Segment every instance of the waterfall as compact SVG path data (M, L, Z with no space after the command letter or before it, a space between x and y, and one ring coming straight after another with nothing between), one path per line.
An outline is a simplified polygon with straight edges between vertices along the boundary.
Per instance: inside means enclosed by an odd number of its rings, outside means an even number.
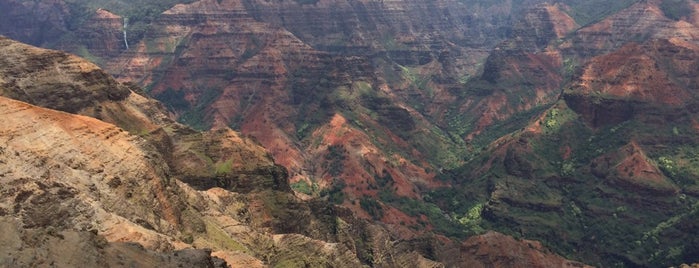
M123 28L123 37L126 49L128 50L129 49L129 45L127 39L127 34L126 30L128 25L128 18L126 17L124 17Z

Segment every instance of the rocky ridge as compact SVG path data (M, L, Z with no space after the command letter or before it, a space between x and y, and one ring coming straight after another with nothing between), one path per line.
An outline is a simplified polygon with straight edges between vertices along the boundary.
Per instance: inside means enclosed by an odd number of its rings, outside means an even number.
M560 41L548 43L544 50L561 55L562 65L573 63L580 65L567 72L548 73L561 79L557 86L562 94L542 111L524 119L522 128L517 129L491 143L482 154L457 172L455 182L462 185L464 193L454 194L469 196L485 191L484 197L471 202L484 202L483 214L491 227L554 244L562 252L577 255L595 265L648 266L663 266L693 261L696 249L687 241L675 241L671 237L693 233L687 227L696 216L695 171L692 162L698 132L694 129L697 97L693 79L695 42L690 33L696 29L687 18L676 20L666 17L660 1L643 1L600 21L571 32ZM449 205L454 197L448 197L439 202L446 211L459 209ZM506 73L495 78L497 85L514 76ZM521 58L514 53L508 53L503 61ZM670 248L682 249L675 253L669 253ZM634 241L634 247L620 241ZM598 39L590 42L592 34Z
M288 168L294 182L319 185L323 188L331 188L334 177L341 177L348 184L353 181L365 183L357 190L345 190L352 199L361 198L361 192L376 192L369 187L376 184L372 178L387 169L405 190L400 195L416 197L417 188L434 184L431 172L419 171L419 176L407 176L398 166L384 165L386 161L402 162L415 171L428 169L430 164L415 160L424 158L425 152L416 151L406 138L395 134L396 129L410 132L417 128L428 128L429 124L424 118L416 122L409 117L422 115L400 106L383 104L389 99L374 96L378 90L374 85L371 62L363 57L338 55L317 49L291 32L275 23L254 20L263 11L250 9L250 3L235 1L202 1L184 5L178 5L165 12L155 24L151 39L139 43L136 51L124 54L107 68L122 77L152 86L151 94L172 106L184 122L195 122L201 127L233 126L256 138L267 148L278 163ZM343 163L338 174L328 170L326 164L315 168L308 163L327 162L325 151L332 145L350 146L343 141L336 144L317 143L323 138L311 134L336 116L350 117L350 122L370 124L370 128L360 129L354 123L346 125L350 130L363 132L378 128L381 138L378 143L371 141L372 133L353 140L369 148L382 148L373 150L381 155L387 145L401 144L397 149L408 154L382 155L372 159L368 166L386 167L380 169L368 168L363 159L348 157L349 163ZM359 113L342 114L339 107L344 105L367 111L366 105L377 110L381 118L360 117ZM435 135L432 129L421 130L427 138ZM379 125L392 121L399 122L382 129ZM452 143L442 133L439 142Z
M665 266L694 260L696 249L680 237L692 232L696 216L695 149L697 125L694 75L696 4L689 1L615 1L605 15L586 20L579 12L584 5L573 1L537 6L518 17L511 28L483 27L489 31L505 33L479 45L464 45L459 32L479 41L463 24L475 25L484 21L458 12L445 16L430 16L464 8L504 12L515 8L513 3L485 7L467 3L395 1L371 2L319 1L313 5L290 1L203 1L170 9L135 49L124 53L108 69L146 85L187 123L212 122L197 127L232 126L256 137L280 164L289 167L294 189L310 200L318 196L353 209L359 216L388 222L404 238L418 237L431 229L457 238L495 228L511 235L539 239L559 252L603 266ZM418 23L408 18L445 17L444 22L426 19ZM217 186L224 184L237 176L220 176ZM376 14L390 14L391 23L383 23ZM267 221L265 226L276 228L273 221ZM211 187L210 180L197 187ZM682 5L681 13L671 4Z
M220 129L201 133L178 124L168 118L158 103L131 92L121 99L92 99L74 114L41 107L7 98L13 91L6 90L7 81L15 76L12 71L34 59L42 59L30 72L42 73L57 69L64 71L53 76L58 80L70 81L76 90L69 92L73 98L83 97L86 83L109 92L120 91L125 87L106 75L97 80L79 73L102 72L78 58L68 61L60 61L71 55L34 48L3 38L3 55L15 55L0 65L0 87L4 96L0 98L0 112L9 119L2 122L0 157L4 167L0 170L1 192L0 223L10 232L2 232L2 265L26 267L39 265L134 266L138 267L186 265L192 267L262 267L266 265L312 266L327 265L356 267L362 265L383 266L441 267L442 263L458 264L453 256L428 254L448 250L466 258L470 254L449 241L424 238L413 242L399 239L384 227L354 217L349 210L316 201L300 201L290 190L286 175L274 163L262 147L230 130ZM16 89L41 88L49 92L30 91L27 95L59 93L65 90L36 75L37 81L23 80ZM568 263L551 254L545 258L558 263ZM79 114L93 115L99 110L105 121ZM478 265L489 266L490 259L479 259ZM39 103L50 108L55 102Z

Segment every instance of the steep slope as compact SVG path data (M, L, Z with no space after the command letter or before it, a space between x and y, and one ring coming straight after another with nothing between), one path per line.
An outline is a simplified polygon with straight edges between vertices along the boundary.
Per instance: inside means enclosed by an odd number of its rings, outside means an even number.
M697 260L694 236L697 202L695 155L697 136L696 67L697 5L691 1L618 1L608 5L603 1L561 1L555 4L535 5L538 1L483 4L478 1L318 1L314 3L294 1L223 1L176 5L151 22L152 27L133 47L105 64L112 74L148 87L149 93L165 102L181 121L203 129L232 126L262 142L277 162L289 169L293 185L278 184L286 177L272 161L256 153L216 155L217 147L199 144L199 140L238 140L237 134L226 130L201 134L172 123L137 133L165 152L163 157L183 179L199 191L224 187L292 210L291 214L253 201L256 226L279 232L297 232L317 240L333 240L312 231L334 229L315 220L296 222L290 230L279 222L324 209L295 200L288 193L289 186L313 202L324 200L344 205L361 217L384 221L396 237L421 241L432 231L461 239L493 228L514 236L541 240L560 254L602 266L665 266ZM452 260L418 246L416 250L429 259ZM261 167L235 166L238 160L251 156ZM152 103L134 93L119 103ZM427 249L453 253L451 246L431 246ZM368 255L355 248L361 262L370 263ZM277 187L278 192L256 195L269 187ZM98 109L87 107L82 113L94 113ZM248 187L251 180L259 183L260 187ZM96 98L103 106L112 101ZM521 7L535 7L520 14Z
M358 1L329 0L310 3L295 1L205 1L177 4L160 15L165 6L176 2L160 1L137 12L123 4L129 1L73 3L69 10L89 21L72 30L77 44L63 43L59 47L70 49L101 64L122 81L132 81L147 88L150 95L164 102L180 121L202 129L213 127L232 127L254 137L269 150L276 162L288 169L295 186L311 196L322 196L343 202L361 215L368 215L366 207L356 206L357 202L385 191L400 198L420 199L422 192L441 184L434 179L442 170L456 167L499 135L520 126L518 114L535 112L556 100L562 76L556 72L564 63L558 53L541 53L547 45L578 26L558 5L542 5L520 18L521 11L541 1L506 1L495 3L476 1ZM117 46L118 16L95 8L102 7L132 21L148 22L148 28L126 27L130 49ZM340 128L350 134L331 141L318 135L338 128L332 124L336 117L348 122ZM522 38L509 45L497 45L512 33ZM488 53L495 46L507 51L497 52L487 60ZM498 74L519 77L494 81ZM511 69L495 70L504 65L513 65ZM481 64L485 60L484 73L480 79ZM364 157L367 150L372 152L372 157ZM388 211L392 205L382 204Z
M257 11L238 1L201 1L187 5L178 5L164 13L154 24L153 37L141 42L133 53L127 53L109 65L109 69L123 77L151 86L150 94L170 105L183 122L193 124L201 128L231 126L253 136L268 148L277 162L288 168L294 180L330 188L335 177L348 184L352 181L366 181L370 183L357 190L353 188L345 190L352 199L358 199L375 184L371 178L383 171L369 167L386 165L378 161L404 162L413 170L422 170L418 176L409 177L397 166L385 166L411 195L424 185L432 185L434 163L458 163L450 148L459 147L439 129L434 127L418 112L408 106L393 104L391 93L381 92L390 88L376 81L373 64L365 57L337 55L316 49L287 30L271 23L256 21ZM331 119L336 116L347 118L351 124L345 126L354 131L367 133L354 141L368 148L380 148L374 151L382 155L367 166L363 159L350 157L347 166L356 167L331 171L323 163L316 168L310 163L325 162L324 155L307 153L322 151L330 144L320 144L315 141L323 138L310 135L324 125L329 127ZM351 146L341 141L342 146ZM371 117L363 116L371 112Z
M68 112L76 112L98 102L109 100L122 100L128 96L130 91L117 83L95 65L70 55L61 52L44 50L27 46L13 45L11 39L1 38L4 53L6 53L1 62L5 79L2 94L9 97L28 102L36 102L37 104ZM64 66L69 68L45 68ZM55 78L62 77L63 81Z
M566 63L564 57L558 50L548 48L579 27L574 20L562 10L567 7L560 4L553 5L543 4L528 11L524 16L513 28L513 37L499 45L486 59L481 76L472 79L467 82L460 93L463 97L455 103L454 109L448 111L445 122L451 131L463 137L475 146L481 147L507 132L521 127L523 117L530 115L555 102L560 97L560 87L566 77Z
M642 42L651 38L676 39L696 43L697 35L696 22L686 19L674 20L662 9L666 4L673 8L680 8L693 15L695 8L693 4L684 6L688 1L673 1L655 0L653 1L639 1L629 7L598 22L578 31L562 47L572 49L571 53L583 58L587 58L610 52L629 42Z
M223 1L199 1L191 4L174 6L154 22L150 33L131 51L124 53L106 67L121 79L135 81L150 88L150 94L170 105L182 121L202 128L230 126L254 137L267 147L276 161L288 168L296 189L309 188L305 193L314 196L335 193L353 203L377 194L382 187L399 197L420 198L421 192L440 184L434 180L439 170L460 166L471 151L494 139L495 134L479 135L486 129L505 121L517 119L516 114L540 109L558 99L563 60L559 53L541 53L548 44L576 28L577 24L557 6L541 5L512 30L524 38L512 44L515 48L490 56L482 79L469 80L479 69L477 64L503 36L485 35L489 31L505 31L505 20L494 24L484 23L491 17L477 17L480 11L491 11L495 14L520 14L514 4L493 5L446 1L426 4L414 1L374 3L366 2L322 1L312 6L293 2ZM317 135L337 128L333 124L335 117L348 122L341 128L355 134L326 143L327 139ZM493 75L506 63L517 67L502 71L502 77L520 75L519 79L494 80ZM348 148L371 148L376 157L353 156L355 151ZM392 189L380 184L378 178L389 178ZM366 209L356 205L351 207L363 216ZM477 138L476 146L463 142ZM503 133L514 127L508 126L495 133ZM332 21L331 16L338 22L322 24L317 21ZM473 39L476 34L486 39ZM417 15L427 19L416 21Z
M527 121L527 126L497 140L469 164L456 172L455 183L461 184L461 190L448 191L435 201L444 211L466 211L475 204L483 204L483 226L540 240L560 253L603 266L667 266L676 263L696 263L696 242L676 238L696 236L692 222L697 220L697 204L695 152L699 137L696 126L697 106L696 76L697 46L690 40L672 39L650 39L641 43L629 43L609 53L590 58L565 86L561 100ZM471 196L465 205L453 205L459 196Z
M38 46L48 46L60 39L69 32L69 21L72 15L68 4L63 1L48 0L40 1L24 1L9 0L0 2L0 6L3 14L0 19L0 23L1 33L20 41Z
M459 265L459 258L471 259L473 265L487 267L503 257L515 265L557 263L570 266L580 265L548 253L541 248L529 248L532 242L509 239L505 245L522 250L491 258L487 241L472 243L470 249L485 248L476 257L452 241L430 236L401 241L399 232L356 218L349 210L329 205L321 200L301 201L291 193L285 171L274 163L262 147L228 129L198 132L169 120L157 103L132 92L119 100L98 99L99 93L121 92L125 87L108 76L80 75L98 73L102 70L78 58L59 52L35 48L2 38L2 52L7 58L0 66L0 92L7 95L24 92L18 96L33 101L35 96L62 94L68 99L93 96L83 107L74 107L75 113L94 114L98 109L103 118L133 129L127 131L115 125L93 118L40 107L0 96L0 113L8 118L0 124L0 160L3 164L0 170L0 223L6 231L0 237L2 265L26 267L49 264L64 266L129 266L144 267L161 266L224 267L226 262L234 267L262 267L266 265L355 267L365 265L384 267L437 267ZM68 93L63 87L49 87L54 83L49 77L73 85ZM61 69L52 75L17 76L18 67L31 74L45 74ZM62 102L36 102L43 105L61 107ZM492 236L505 237L499 234L488 234L481 239L488 241ZM41 64L28 65L37 59L41 59Z
M190 251L191 257L168 259L166 255L152 252L175 249L176 245L164 233L176 238L178 233L193 228L192 223L184 222L181 215L191 211L177 196L178 189L164 179L164 167L139 144L139 139L114 126L89 118L70 115L37 107L0 97L2 114L8 118L2 122L2 146L3 224L6 228L3 237L3 265L29 267L52 261L57 265L117 265L120 261L119 254L131 254L144 257L123 259L122 264L151 265L164 265L185 264L211 268L213 261L207 252ZM138 242L143 247L134 247L122 242ZM125 169L122 163L131 163L131 168Z
M184 199L187 195L183 193L189 186L179 184L172 178L197 175L208 181L226 181L224 175L244 174L252 179L243 180L248 188L257 186L267 190L289 190L285 177L255 170L247 170L236 165L245 161L247 167L268 166L275 167L262 148L231 133L220 131L204 135L162 119L162 111L154 112L155 117L141 117L142 121L154 126L157 121L165 121L165 142L150 135L159 131L141 133L146 139L128 134L117 127L92 119L45 110L8 100L7 112L15 121L6 121L3 138L10 139L2 151L9 159L4 161L10 169L3 173L11 181L19 180L16 187L28 187L25 195L20 188L8 189L8 193L21 193L14 203L32 201L32 185L54 185L52 192L62 193L67 201L52 206L52 199L27 203L26 222L41 221L41 227L66 229L70 232L82 231L92 236L76 233L75 244L86 243L85 248L104 238L112 242L136 242L151 250L161 251L184 247L200 236L210 241L205 245L219 249L226 258L234 263L241 259L255 260L240 250L245 246L230 247L225 244L238 245L232 238L220 237L221 222L210 223L203 221L203 216ZM36 49L3 38L7 55L15 55L8 65L3 64L3 71L14 69L39 56L49 64L35 65L31 72L40 73L56 69L69 70L54 76L54 80L65 81L78 85L91 81L89 76L71 76L89 63L76 58L68 63L53 60L71 56L62 53ZM136 118L144 108L131 103L136 94L105 107L101 111L115 118ZM52 87L38 75L36 81L25 80L18 89L43 88L42 94L64 93L73 98L84 95L80 92L62 92L64 88ZM70 206L84 203L98 212L86 214L84 219ZM148 253L117 245L116 252L127 250L133 255L125 261L135 261L141 255L146 258ZM181 164L191 162L193 153L212 162L203 164L193 169ZM105 83L112 80L94 82L106 90L119 91L121 85ZM290 192L260 194L260 200L267 196L282 198ZM254 231L246 231L247 236L253 235L258 239L272 239L269 235L264 236ZM3 211L24 214L21 204ZM155 265L158 261L168 263L156 254L150 253L154 262L143 266ZM260 206L257 213L267 213L273 203ZM303 240L293 245L320 244L324 242ZM52 221L65 218L66 222L75 222L75 227L57 221L54 227ZM227 217L229 221L249 217L241 211L236 218ZM3 72L3 82L15 76L10 72ZM280 215L271 215L271 219L259 221L261 227ZM134 159L108 159L113 154ZM227 160L230 165L217 171L213 166L224 165ZM39 256L37 260L53 260L52 256ZM21 235L22 230L31 226L15 225ZM270 249L256 248L255 255ZM81 138L95 136L94 132L100 135L89 141ZM260 183L267 179L272 180L272 185ZM47 209L59 214L44 215ZM20 260L16 265L33 265ZM240 207L243 201L228 204ZM282 258L289 252L272 255ZM85 265L98 265L87 259ZM121 163L131 163L129 168L123 167ZM87 231L96 229L98 236ZM333 250L326 250L327 254L335 254ZM65 261L75 261L69 255ZM178 167L171 170L168 163ZM163 143L171 143L169 147L163 147ZM352 263L346 259L338 263ZM153 104L141 100L141 104ZM21 144L31 145L28 149ZM334 260L327 256L326 261ZM10 201L3 204L14 204Z

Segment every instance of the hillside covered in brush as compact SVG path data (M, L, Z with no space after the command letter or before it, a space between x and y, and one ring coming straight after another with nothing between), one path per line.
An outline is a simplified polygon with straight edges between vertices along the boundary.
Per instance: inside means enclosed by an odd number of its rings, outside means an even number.
M285 192L302 201L338 209L389 231L395 241L409 241L424 258L452 265L467 263L443 256L434 243L465 245L494 231L517 238L539 241L556 255L596 266L667 266L698 262L699 244L696 223L699 206L698 122L699 3L689 0L600 1L366 0L269 1L253 0L145 1L92 1L70 0L34 1L1 0L0 33L24 43L72 52L99 65L121 91L69 99L24 85L35 75L20 79L23 68L12 69L3 92L11 98L72 113L81 112L142 136L172 157L165 157L168 167L184 174L176 180L201 191L221 187L247 193L267 188ZM162 102L159 112L170 127L119 114L96 102L110 103L136 94L127 92L141 88L143 95ZM265 152L248 155L235 150L219 152L215 139L234 135ZM53 81L63 90L78 92L74 84ZM228 175L239 168L262 176ZM251 159L266 159L264 167L247 166ZM361 263L372 263L355 247Z

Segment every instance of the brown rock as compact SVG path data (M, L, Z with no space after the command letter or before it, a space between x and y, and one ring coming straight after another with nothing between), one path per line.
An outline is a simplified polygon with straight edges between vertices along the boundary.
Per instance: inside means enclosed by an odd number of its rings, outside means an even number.
M495 232L489 232L482 235L470 238L462 244L462 251L460 267L591 267L581 263L570 261L562 258L544 249L540 243L536 241L524 240L515 240L514 238Z

